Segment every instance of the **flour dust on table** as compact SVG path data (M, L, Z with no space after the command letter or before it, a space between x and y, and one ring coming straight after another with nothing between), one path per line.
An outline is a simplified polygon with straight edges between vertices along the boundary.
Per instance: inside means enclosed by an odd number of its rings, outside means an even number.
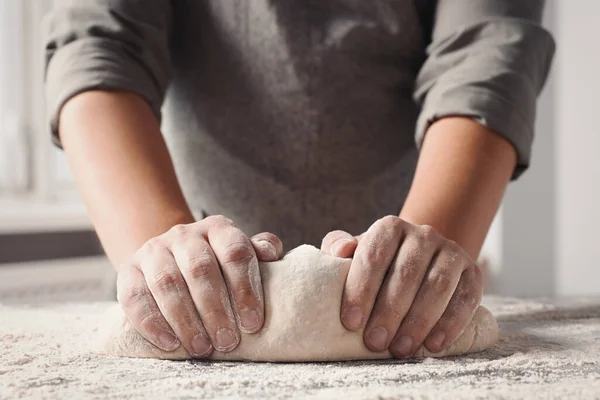
M96 338L99 318L115 303L78 303L37 306L0 305L0 399L178 399L199 398L210 399L255 398L283 399L298 398L313 400L337 398L356 400L383 398L424 399L459 399L470 400L488 398L539 400L600 399L600 298L577 298L566 302L544 299L497 298L486 296L482 302L497 318L501 334L495 345L482 352L448 358L396 359L335 362L293 363L259 363L195 360L176 362L147 358L132 358L101 356L90 353L90 341Z
M210 358L220 360L278 361L285 362L352 360L392 358L389 352L372 352L363 344L363 332L349 332L341 323L339 314L344 286L351 260L333 257L325 254L313 246L303 245L289 252L279 261L259 264L265 296L265 324L260 332L252 334L242 333L241 342L235 350L227 353L215 351ZM143 338L130 323L117 303L108 311L100 326L100 342L98 352L116 356L181 360L192 358L182 346L171 352L162 351ZM492 314L483 307L479 307L470 323L458 339L440 353L432 354L423 345L417 352L416 357L442 357L482 351L494 345L498 337L498 326Z

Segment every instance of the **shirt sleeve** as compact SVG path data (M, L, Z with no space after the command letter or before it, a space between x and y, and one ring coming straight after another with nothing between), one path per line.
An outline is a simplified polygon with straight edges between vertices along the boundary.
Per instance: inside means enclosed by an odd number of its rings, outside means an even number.
M61 108L72 97L87 90L126 90L137 94L146 100L159 120L161 106L170 78L169 36L172 10L169 0L54 0L54 6L44 20L46 107L54 143L60 146L58 121Z
M414 96L421 109L415 133L418 148L422 143L427 129L435 121L446 116L467 116L508 140L517 150L518 163L513 175L514 180L529 166L534 130L536 99L544 84L553 58L555 45L551 35L540 25L544 4L544 0L438 0L435 12L431 42L427 49L427 57L417 78Z

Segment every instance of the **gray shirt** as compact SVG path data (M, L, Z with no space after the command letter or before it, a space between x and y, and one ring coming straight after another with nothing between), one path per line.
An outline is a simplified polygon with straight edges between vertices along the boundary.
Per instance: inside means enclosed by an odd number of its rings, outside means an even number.
M468 116L510 141L519 153L515 178L528 166L533 136L536 97L544 84L555 48L550 34L540 26L543 0L79 0L57 0L46 20L46 76L48 113L54 140L58 143L58 115L63 104L77 93L92 89L116 89L132 91L146 99L159 119L186 198L197 219L208 214L223 214L234 220L248 235L267 230L280 235L287 248L303 243L317 244L328 231L339 228L358 235L379 217L399 213L412 180L419 146L430 123L449 114Z

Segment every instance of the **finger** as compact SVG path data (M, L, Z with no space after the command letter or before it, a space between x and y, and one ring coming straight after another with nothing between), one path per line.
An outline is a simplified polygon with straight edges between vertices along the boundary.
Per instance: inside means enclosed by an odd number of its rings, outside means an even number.
M228 291L215 255L209 245L202 236L186 234L175 237L171 246L173 255L189 290L193 302L210 340L216 349L223 352L232 351L239 343L240 337L228 295Z
M384 217L374 223L364 235L355 252L348 275L342 299L341 321L347 329L353 331L361 329L372 310L373 305L387 271L395 256L402 238L405 223L397 217Z
M229 220L224 219L216 221L209 226L207 234L208 241L218 261L232 300L233 309L237 316L241 331L252 333L260 330L264 322L264 300L261 279L258 262L254 249L250 241L243 232L233 225Z
M410 308L402 322L390 346L390 352L397 357L407 357L412 355L421 345L446 308L456 288L461 275L467 264L458 245L451 243L444 246L433 258L431 266L424 279Z
M337 230L328 233L322 240L321 249L324 253L337 257L346 258L350 258L353 256L358 244L358 240L353 236L345 231Z
M141 256L140 265L147 284L162 314L189 353L196 357L205 357L213 350L208 337L182 275L171 253L162 245L157 245L151 240L146 244Z
M279 260L283 253L283 245L280 239L275 234L264 232L253 236L250 240L253 246L256 254L259 261L267 262Z
M162 315L149 289L146 284L143 274L137 265L128 265L121 268L117 278L117 298L126 316L137 331L148 341L163 351L173 351L179 347L180 343L174 331Z
M431 234L409 227L406 237L403 241L390 269L385 279L366 327L364 335L364 343L370 350L378 352L386 350L389 346L407 312L412 304L430 264L436 249L437 238L432 238Z
M441 317L431 331L425 342L425 346L432 352L436 353L441 351L454 342L461 334L463 330L469 323L473 317L481 300L483 289L483 280L481 270L474 262L471 267L466 269L462 274L457 287L449 303Z

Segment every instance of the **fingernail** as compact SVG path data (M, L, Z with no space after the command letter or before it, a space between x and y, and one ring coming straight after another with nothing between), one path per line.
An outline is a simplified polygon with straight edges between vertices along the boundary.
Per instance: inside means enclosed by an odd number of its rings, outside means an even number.
M195 356L202 357L206 355L210 352L212 346L209 340L202 335L198 334L192 339L191 346Z
M441 350L442 345L446 337L446 335L444 331L435 331L430 337L428 341L434 348L435 349L429 349L431 350L438 351L436 350Z
M344 313L342 318L345 326L352 329L359 329L361 326L363 315L361 308L357 306L355 306L347 309Z
M381 327L377 327L372 329L368 335L369 342L375 347L382 350L386 348L388 333L386 329Z
M350 243L351 243L351 241L347 239L341 239L332 244L332 245L330 249L331 253L331 255L340 257L339 256L339 255L343 247Z
M259 320L258 315L255 310L248 309L244 309L240 311L240 316L241 324L243 328L249 331L253 331L259 324Z
M217 331L216 336L216 340L218 349L222 351L226 351L230 350L236 346L238 342L238 338L235 335L232 330L226 328L222 328Z
M393 353L397 356L402 357L406 357L410 356L413 344L412 338L409 336L401 336L393 345Z
M164 332L159 335L159 342L161 343L162 349L162 350L167 351L172 351L179 347L180 343L176 336L173 335L167 332Z

